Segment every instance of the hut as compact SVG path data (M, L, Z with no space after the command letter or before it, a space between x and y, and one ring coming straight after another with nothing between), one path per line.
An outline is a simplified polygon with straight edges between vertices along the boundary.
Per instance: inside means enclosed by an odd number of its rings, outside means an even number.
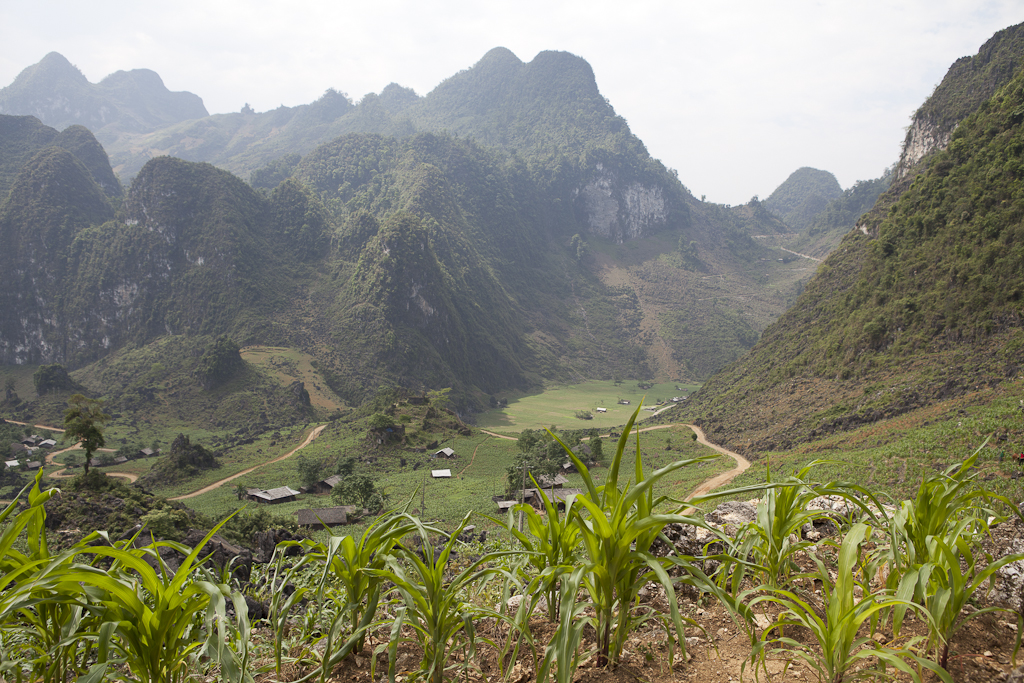
M453 449L445 447L439 450L434 453L433 458L442 458L449 459L456 458L457 456Z
M436 479L443 478L451 478L452 474L450 469L439 469L437 470L431 470L431 474L432 478Z
M544 495L559 509L564 509L567 500L583 493L583 489L571 488L557 488L552 490L548 489L544 489ZM539 494L537 489L530 488L522 490L521 494L524 502L539 510L544 510L543 499Z
M563 488L569 481L563 476L559 474L553 477L549 477L543 475L537 478L537 483L546 490L554 488L557 489Z
M331 493L336 486L342 481L342 475L334 475L332 476L317 482L308 487L304 492L306 493L319 495Z
M306 527L313 529L322 529L335 526L344 525L348 523L348 515L355 510L355 506L338 506L328 508L299 510L297 514L299 526Z
M270 504L275 504L294 501L300 492L292 489L287 486L283 486L265 490L254 488L247 489L247 497L256 502Z

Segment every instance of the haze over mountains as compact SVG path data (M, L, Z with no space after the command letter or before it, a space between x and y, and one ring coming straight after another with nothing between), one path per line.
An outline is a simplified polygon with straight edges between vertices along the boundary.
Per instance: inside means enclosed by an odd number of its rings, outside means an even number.
M981 211L970 197L961 222L935 203L954 201L906 192L916 174L948 162L945 175L988 173L971 155L989 153L976 122L1016 96L1012 79L1024 53L1019 25L998 33L975 57L958 61L917 116L892 174L842 190L829 172L801 168L766 200L729 208L700 201L646 149L605 99L587 62L567 53L543 52L527 64L500 47L422 97L396 83L356 104L333 90L307 106L209 116L196 95L168 92L153 71L118 72L92 85L67 60L53 52L0 91L0 246L11 264L0 277L0 360L6 363L58 363L81 369L169 338L231 336L237 343L289 345L310 353L331 389L351 404L366 399L381 383L428 389L454 385L461 408L484 406L486 396L547 381L612 376L704 381L729 362L734 366L704 387L699 404L722 426L797 376L837 382L870 375L893 353L935 352L937 340L981 348L997 334L1018 335L1020 300L1012 295L1019 249L1013 228L977 227L975 221L1020 222L1015 210ZM993 297L969 301L977 315L938 318L930 310L952 299L908 291L893 299L908 270L888 271L883 257L952 269L963 288L983 276ZM1000 140L1018 135L1013 110L983 125ZM959 262L985 253L987 240L1003 240L1005 255L983 256L979 269ZM961 254L957 230L981 231L977 249ZM1012 180L1013 142L994 153ZM990 200L1017 206L1012 182ZM823 258L842 242L799 296L818 263L795 254ZM936 153L961 135L960 156ZM123 195L112 173L132 182ZM850 229L879 200L859 231ZM987 314L1000 321L984 333ZM980 108L969 126L956 125Z

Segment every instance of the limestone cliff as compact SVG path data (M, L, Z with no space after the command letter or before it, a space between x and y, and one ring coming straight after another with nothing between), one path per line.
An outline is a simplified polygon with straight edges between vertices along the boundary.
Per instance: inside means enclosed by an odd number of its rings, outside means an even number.
M594 168L594 172L585 184L576 191L574 199L582 221L588 228L590 233L611 239L618 243L644 236L653 230L664 226L669 218L662 187L657 184L644 184L635 180L623 181L617 172L599 162Z
M981 104L1012 78L1019 67L1024 64L1024 24L1019 24L998 32L981 46L977 55L962 57L952 64L942 81L928 99L915 113L905 138L900 159L896 168L895 183L915 173L917 164L932 152L946 148L954 131L962 120L977 110Z

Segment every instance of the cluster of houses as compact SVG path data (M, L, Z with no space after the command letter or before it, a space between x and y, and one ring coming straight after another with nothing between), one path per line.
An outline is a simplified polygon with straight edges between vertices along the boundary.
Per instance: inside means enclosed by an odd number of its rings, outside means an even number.
M330 494L342 479L342 475L332 475L309 486L295 490L288 486L284 486L268 489L246 488L245 499L262 504L276 504L296 501L298 496L303 494L320 495ZM326 508L302 509L297 512L299 526L319 529L347 524L351 517L365 514L354 506L335 506ZM431 455L432 459L455 459L458 455L450 448L442 448ZM452 478L451 469L437 469L430 472L435 479Z
M45 457L37 457L36 453L41 449L47 451L55 447L58 443L50 438L44 438L38 435L31 435L24 438L19 442L12 442L10 446L10 459L4 461L5 469L22 469L35 470L41 468Z

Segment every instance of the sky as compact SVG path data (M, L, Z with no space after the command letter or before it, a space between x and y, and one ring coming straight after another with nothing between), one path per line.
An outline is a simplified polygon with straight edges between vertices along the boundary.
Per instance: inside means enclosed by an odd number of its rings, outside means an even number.
M739 0L516 0L362 0L204 0L153 1L5 0L0 5L0 87L10 84L20 71L53 50L62 54L95 83L114 71L145 67L156 71L169 89L199 94L211 114L239 111L247 102L258 111L309 103L331 87L357 100L394 82L425 95L446 78L472 66L492 47L506 47L526 62L543 50L565 50L588 60L600 90L656 159L677 170L681 181L699 198L732 205L767 196L795 170L806 165L832 172L845 189L859 180L877 178L896 161L910 118L957 58L973 55L994 32L1024 21L1024 0L883 0L841 1Z

